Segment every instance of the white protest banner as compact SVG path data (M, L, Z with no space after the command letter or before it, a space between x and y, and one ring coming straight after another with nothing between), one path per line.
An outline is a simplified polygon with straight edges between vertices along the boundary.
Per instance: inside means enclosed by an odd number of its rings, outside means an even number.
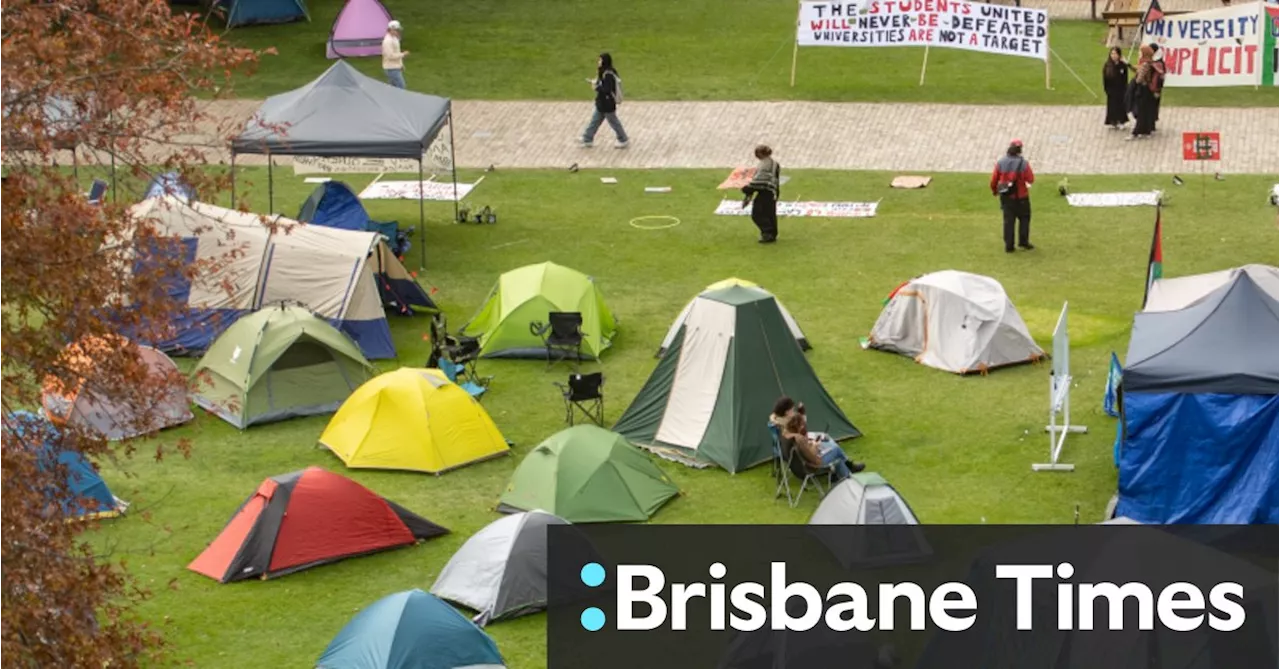
M407 181L376 181L364 189L359 196L361 200L380 199L399 199L439 201L454 201L455 185L450 181L428 181L423 182ZM481 182L483 178L472 184L460 183L456 184L456 200L461 201Z
M1149 192L1080 193L1067 194L1068 204L1075 207L1113 207L1136 206L1159 206L1162 196L1162 192L1158 190Z
M819 217L858 218L875 217L879 202L809 202L778 202L777 207L777 215L781 217ZM748 216L752 213L753 205L744 208L741 200L730 200L726 199L721 201L714 213L717 215Z
M1198 12L1163 17L1147 23L1143 28L1144 43L1153 42L1160 44L1166 69L1165 87L1206 87L1259 85L1263 79L1264 12L1262 3L1255 2Z
M802 2L797 30L797 45L802 46L845 46L849 47L924 46L951 48L1048 60L1049 21L1047 11L954 0L858 0L854 2Z
M449 140L449 129L447 124L437 135L423 156L423 161L420 167L418 160L410 158L377 158L343 157L326 158L307 156L294 156L293 161L294 175L315 174L417 174L421 168L428 172L450 172L453 168L453 158Z

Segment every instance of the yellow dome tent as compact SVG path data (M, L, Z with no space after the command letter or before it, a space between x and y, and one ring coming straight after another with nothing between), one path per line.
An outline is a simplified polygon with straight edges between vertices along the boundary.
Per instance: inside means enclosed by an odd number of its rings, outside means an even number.
M486 411L464 390L449 380L437 369L403 368L377 376L359 387L338 410L320 438L320 444L329 449L351 468L396 469L438 474L479 461L509 453L508 445Z

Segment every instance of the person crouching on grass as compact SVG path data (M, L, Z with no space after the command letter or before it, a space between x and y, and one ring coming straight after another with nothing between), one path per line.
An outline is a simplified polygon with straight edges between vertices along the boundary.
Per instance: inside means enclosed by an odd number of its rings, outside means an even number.
M741 189L744 194L743 209L751 204L754 195L754 203L751 216L753 221L762 234L758 242L764 244L775 242L778 234L777 211L777 203L780 192L780 166L772 157L772 149L765 145L760 145L755 148L754 155L759 161L755 174L749 184Z

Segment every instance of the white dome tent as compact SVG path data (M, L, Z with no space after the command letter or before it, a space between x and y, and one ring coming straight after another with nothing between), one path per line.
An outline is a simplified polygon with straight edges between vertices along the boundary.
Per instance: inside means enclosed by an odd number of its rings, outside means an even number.
M866 347L912 356L920 364L959 374L982 373L998 367L1040 360L1046 355L1031 336L1023 320L998 281L989 277L953 270L946 270L916 277L895 291L881 313L867 340Z

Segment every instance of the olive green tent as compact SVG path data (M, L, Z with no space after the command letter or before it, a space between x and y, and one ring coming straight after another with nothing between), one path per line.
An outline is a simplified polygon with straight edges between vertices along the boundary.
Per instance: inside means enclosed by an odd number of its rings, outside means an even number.
M197 387L194 402L239 428L292 417L333 413L351 393L372 375L373 367L350 338L304 308L284 305L267 307L239 319L216 339L193 372Z
M647 521L660 507L680 491L648 456L615 433L593 425L577 425L553 435L531 451L519 465L500 501L499 510L505 513L535 510L546 511L573 523Z
M733 286L699 294L684 316L684 321L659 361L657 367L614 429L632 442L649 449L663 457L697 467L716 465L735 473L772 459L772 438L767 425L774 402L783 394L805 404L810 431L824 431L838 441L861 435L827 392L807 361L774 297L760 288Z
M581 272L549 262L522 267L502 274L479 313L464 328L464 334L479 337L481 357L500 358L546 358L546 349L542 339L530 329L532 323L547 323L550 312L576 312L582 315L582 356L586 359L597 359L604 349L608 348L617 329L617 324L600 291L591 278Z

